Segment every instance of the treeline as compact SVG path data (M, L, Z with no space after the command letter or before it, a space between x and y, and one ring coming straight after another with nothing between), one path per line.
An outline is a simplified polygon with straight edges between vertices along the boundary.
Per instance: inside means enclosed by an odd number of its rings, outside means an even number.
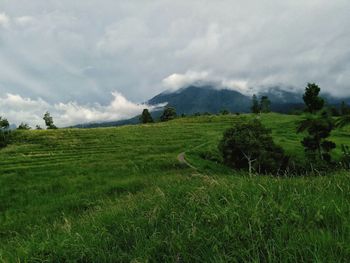
M8 145L12 131L11 132L9 121L5 118L0 116L0 149ZM46 112L43 117L47 129L57 129L57 128L54 123L53 119L49 112ZM29 130L32 128L26 123L22 122L17 128L17 130ZM38 130L42 130L43 129L39 126L41 125L36 125L36 129Z

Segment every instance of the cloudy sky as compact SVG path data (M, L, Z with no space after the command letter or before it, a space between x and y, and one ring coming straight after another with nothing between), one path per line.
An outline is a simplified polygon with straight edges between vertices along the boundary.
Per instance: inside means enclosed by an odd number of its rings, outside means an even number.
M201 0L142 0L86 0L82 1L62 0L0 0L0 113L16 124L25 121L32 125L41 123L42 111L50 110L59 126L102 120L114 120L129 117L139 113L144 106L138 104L167 89L175 89L199 80L220 82L224 86L245 91L249 88L265 87L278 84L303 88L307 82L318 82L324 90L339 96L350 95L350 0L213 0L209 1Z

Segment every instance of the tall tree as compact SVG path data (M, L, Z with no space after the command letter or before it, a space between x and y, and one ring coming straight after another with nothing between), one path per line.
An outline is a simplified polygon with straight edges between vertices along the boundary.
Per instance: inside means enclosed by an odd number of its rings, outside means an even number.
M154 121L148 109L144 109L140 117L141 124L142 123L153 123Z
M327 140L331 133L334 128L334 122L332 118L326 110L319 115L310 115L305 119L300 122L297 131L299 133L306 131L308 134L301 142L304 147L305 151L312 160L318 159L329 162L331 161L331 157L330 152L337 146L333 141Z
M9 128L9 124L8 120L0 116L0 130L5 130Z
M252 104L251 109L252 113L258 114L259 112L260 114L260 107L259 102L256 95L254 94L252 98Z
M167 106L164 110L163 113L160 118L162 122L163 122L175 119L177 116L176 109L172 107Z
M8 120L0 116L0 148L5 147L7 145L9 138L9 133L10 133L8 129L9 128L9 124Z
M43 120L44 120L47 127L47 129L57 129L57 128L54 124L53 119L50 114L51 113L47 112L44 115Z
M305 92L303 96L303 99L305 103L307 112L314 113L322 109L324 105L325 104L324 99L319 96L320 90L321 90L319 86L314 83L308 83L306 89L305 87Z
M261 98L260 105L260 109L262 113L267 113L271 112L270 106L271 108L271 102L267 96L262 96Z

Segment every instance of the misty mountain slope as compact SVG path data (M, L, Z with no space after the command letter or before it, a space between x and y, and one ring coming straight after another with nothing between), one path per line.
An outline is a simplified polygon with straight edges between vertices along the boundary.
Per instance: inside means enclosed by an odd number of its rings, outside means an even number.
M233 113L235 112L246 113L251 111L252 95L245 95L237 91L230 89L220 89L214 86L195 86L193 85L176 91L160 93L145 103L149 105L155 105L167 103L170 106L174 107L179 115L182 114L191 115L197 113L203 113L208 112L213 114L217 114L224 109L228 110ZM279 113L288 113L295 109L303 110L304 106L302 95L303 91L296 91L292 88L283 88L276 86L257 93L257 97L268 96L271 102L271 111ZM129 119L112 122L93 123L77 125L73 127L82 128L107 127L115 126L139 124L139 115ZM350 104L350 98L337 98L328 94L321 94L328 104L338 107L343 100ZM159 119L162 110L158 110L151 113L155 120Z
M199 112L203 113L204 112L217 113L224 109L226 109L232 112L249 112L249 110L251 99L248 97L236 91L232 90L222 89L220 90L210 86L199 87L195 86L189 86L191 87L184 88L178 91L169 93L161 93L147 102L151 105L154 105L167 102L171 106L175 107L179 115L180 114L193 114Z

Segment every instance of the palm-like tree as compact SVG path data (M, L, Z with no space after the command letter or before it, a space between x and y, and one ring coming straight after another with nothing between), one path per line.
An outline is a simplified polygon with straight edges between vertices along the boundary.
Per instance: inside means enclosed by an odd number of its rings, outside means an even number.
M336 121L336 125L338 128L342 128L348 125L350 125L350 114L346 115L345 115L341 117Z

